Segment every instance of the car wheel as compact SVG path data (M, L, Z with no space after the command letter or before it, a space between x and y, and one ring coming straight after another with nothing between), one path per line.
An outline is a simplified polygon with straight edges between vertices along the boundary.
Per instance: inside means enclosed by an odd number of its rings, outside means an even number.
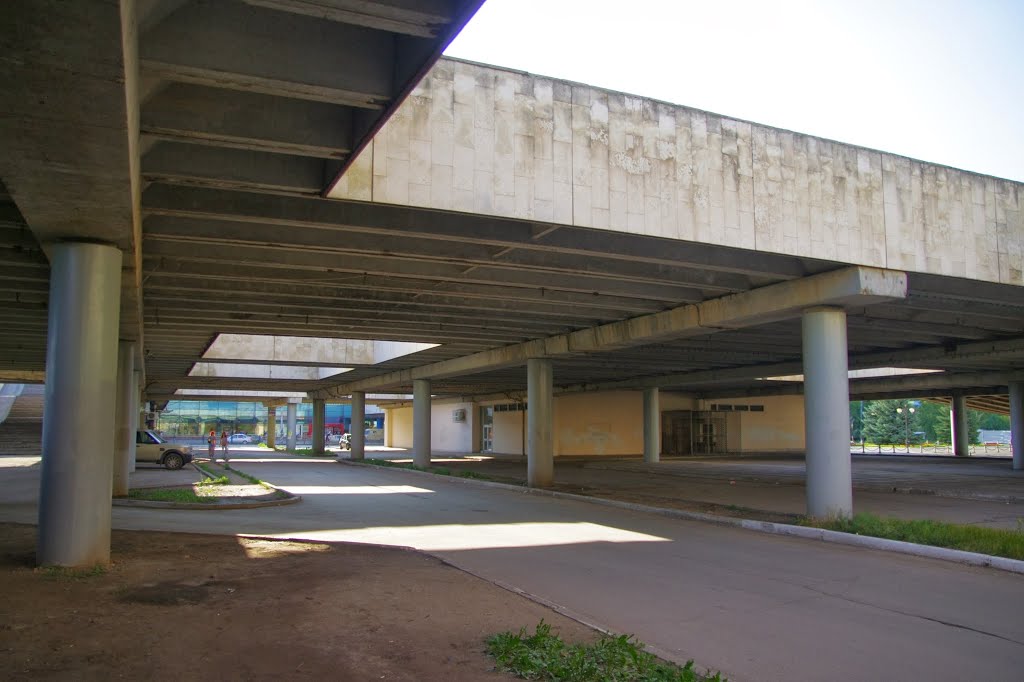
M163 463L165 467L170 470L176 470L182 468L184 465L184 459L181 454L174 452L170 452L165 454Z

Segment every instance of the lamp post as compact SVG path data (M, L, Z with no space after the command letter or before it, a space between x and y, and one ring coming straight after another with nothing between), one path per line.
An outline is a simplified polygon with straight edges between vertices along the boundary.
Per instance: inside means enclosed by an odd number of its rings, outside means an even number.
M909 454L909 416L915 412L915 408L910 406L905 408L901 407L896 407L896 412L903 415L905 420L905 449Z

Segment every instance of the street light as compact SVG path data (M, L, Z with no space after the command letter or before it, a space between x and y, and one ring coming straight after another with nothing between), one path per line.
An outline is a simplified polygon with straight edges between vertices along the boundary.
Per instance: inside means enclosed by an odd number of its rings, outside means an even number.
M915 408L910 406L905 409L902 407L897 407L895 411L899 414L903 414L905 421L905 448L909 454L909 416L915 412Z

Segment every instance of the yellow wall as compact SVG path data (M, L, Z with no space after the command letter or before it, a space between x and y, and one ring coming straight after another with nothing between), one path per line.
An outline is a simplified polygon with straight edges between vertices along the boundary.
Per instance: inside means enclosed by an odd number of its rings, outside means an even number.
M523 436L526 413L522 411L516 412L495 412L493 416L492 453L499 454L522 455L525 451Z
M413 444L413 410L411 406L390 409L386 410L385 422L387 426L386 432L390 438L386 444L391 447L402 448L411 448Z
M764 412L734 412L730 414L728 441L731 451L757 452L801 451L805 448L804 417L804 404L802 395L752 398L732 398L713 401L707 401L706 408L712 402L740 405L764 405ZM736 434L737 426L740 438L737 445Z
M659 407L662 412L678 410L693 410L698 409L697 405L699 401L688 395L659 391Z
M616 391L607 392L566 394L555 398L555 455L634 455L643 453L643 414L642 391Z
M556 397L554 403L554 453L559 456L588 455L639 455L643 452L642 391L616 391L569 394ZM804 416L802 396L783 396L756 398L733 398L710 401L699 401L685 395L662 392L659 398L661 411L709 409L711 403L764 405L765 412L727 412L728 445L731 452L769 452L800 451L804 449ZM435 402L432 406L431 449L437 452L473 453L473 421L478 419L480 406L466 402ZM524 440L526 412L494 412L492 452L496 454L521 455L525 453ZM389 446L411 449L413 438L413 411L411 406L387 410L386 423ZM466 422L453 422L452 411L466 409Z

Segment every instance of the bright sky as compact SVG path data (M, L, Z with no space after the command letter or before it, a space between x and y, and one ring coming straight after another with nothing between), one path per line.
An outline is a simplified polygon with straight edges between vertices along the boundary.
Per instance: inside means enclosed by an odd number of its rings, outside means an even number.
M1024 0L672 0L488 0L445 54L668 101L760 123L1024 182Z

